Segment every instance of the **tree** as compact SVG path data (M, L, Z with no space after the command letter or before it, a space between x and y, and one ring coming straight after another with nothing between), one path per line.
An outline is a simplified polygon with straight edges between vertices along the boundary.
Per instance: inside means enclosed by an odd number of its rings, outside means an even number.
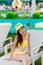
M6 0L0 0L0 2L4 3L8 1Z
M6 3L10 5L10 3L11 5L13 0L0 0L1 3Z

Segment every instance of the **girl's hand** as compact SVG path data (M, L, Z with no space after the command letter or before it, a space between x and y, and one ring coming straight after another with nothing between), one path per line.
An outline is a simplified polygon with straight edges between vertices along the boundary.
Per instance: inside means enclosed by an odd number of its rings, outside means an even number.
M28 56L31 56L31 53L28 53Z

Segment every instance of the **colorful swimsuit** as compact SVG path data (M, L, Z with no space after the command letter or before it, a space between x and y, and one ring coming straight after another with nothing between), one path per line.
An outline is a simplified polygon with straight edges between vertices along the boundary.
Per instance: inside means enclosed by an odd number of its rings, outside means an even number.
M26 40L24 40L20 46L20 42L18 45L18 48L24 49L25 48L28 46L28 41ZM21 51L17 52L19 51L14 52L14 56L16 54L23 54L27 53L23 50Z

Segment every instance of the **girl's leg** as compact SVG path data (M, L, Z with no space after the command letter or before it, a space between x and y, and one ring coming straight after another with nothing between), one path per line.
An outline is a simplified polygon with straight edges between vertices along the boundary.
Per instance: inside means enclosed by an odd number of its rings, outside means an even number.
M22 58L22 65L29 65L27 63L27 59L25 55L23 55Z
M27 65L30 65L30 60L28 54L25 54L25 56L27 60Z
M27 60L25 56L26 55L22 55L18 54L20 55L14 55L14 60L18 61L22 61L22 65L27 65Z

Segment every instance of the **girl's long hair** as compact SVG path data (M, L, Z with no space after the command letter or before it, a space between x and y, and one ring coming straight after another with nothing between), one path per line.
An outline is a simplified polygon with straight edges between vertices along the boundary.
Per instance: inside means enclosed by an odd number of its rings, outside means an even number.
M18 43L20 43L20 46L22 44L23 40L22 36L19 32L18 30L17 33L17 38L18 38L16 46L18 46Z

